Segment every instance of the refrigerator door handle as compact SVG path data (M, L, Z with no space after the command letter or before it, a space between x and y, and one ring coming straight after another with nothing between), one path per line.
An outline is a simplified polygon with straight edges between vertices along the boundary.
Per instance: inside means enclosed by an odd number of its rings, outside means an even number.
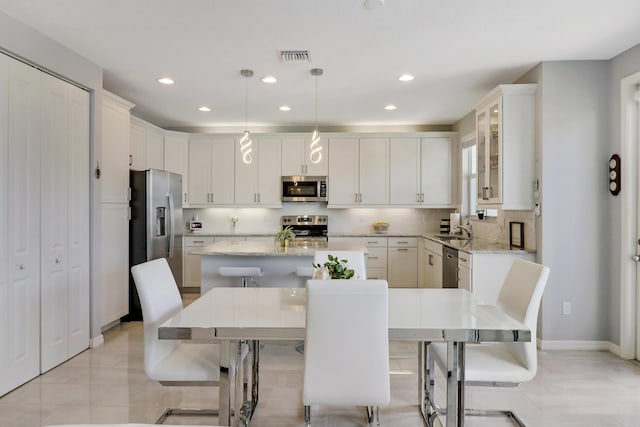
M169 219L168 223L169 224L168 237L169 235L168 244L168 257L173 257L175 240L175 233L174 226L175 218L173 198L171 193L167 193L168 202L169 210Z

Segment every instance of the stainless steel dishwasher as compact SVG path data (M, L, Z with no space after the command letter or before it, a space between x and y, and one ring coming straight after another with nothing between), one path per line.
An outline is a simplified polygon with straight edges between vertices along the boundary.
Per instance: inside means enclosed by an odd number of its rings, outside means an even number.
M443 245L443 288L458 288L458 250L451 248L447 246Z

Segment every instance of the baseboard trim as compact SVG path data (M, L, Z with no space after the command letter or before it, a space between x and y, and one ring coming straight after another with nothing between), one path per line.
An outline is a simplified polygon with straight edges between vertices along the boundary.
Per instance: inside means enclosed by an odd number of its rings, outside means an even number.
M104 344L104 337L101 333L99 336L91 338L89 344L90 348L96 348Z
M594 351L603 350L612 351L611 347L613 344L608 341L592 341L570 340L538 340L538 347L542 350L587 350Z

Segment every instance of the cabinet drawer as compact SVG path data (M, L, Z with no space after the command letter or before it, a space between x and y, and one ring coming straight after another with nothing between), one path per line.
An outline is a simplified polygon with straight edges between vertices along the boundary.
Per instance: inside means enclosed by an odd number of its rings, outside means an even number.
M388 246L391 247L417 247L417 238L415 237L389 237L388 240Z
M387 269L385 268L368 268L366 269L367 275L367 279L370 280L387 280Z
M458 253L458 262L459 266L463 266L470 269L472 268L472 255L468 253L460 251Z
M424 240L423 238L423 248L427 250L438 254L442 254L442 244L425 238Z
M384 247L372 247L368 249L368 253L366 256L366 264L367 268L387 268L387 249Z
M200 247L212 244L214 243L214 238L205 236L183 236L183 243L185 247Z
M386 249L387 243L387 238L385 237L368 237L366 238L362 238L362 242L365 246L369 248L374 247L385 247Z

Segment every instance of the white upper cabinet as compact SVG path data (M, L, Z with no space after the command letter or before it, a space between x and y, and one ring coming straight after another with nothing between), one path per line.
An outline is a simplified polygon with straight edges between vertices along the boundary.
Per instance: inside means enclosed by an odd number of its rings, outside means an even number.
M533 208L533 187L535 176L535 84L516 84L512 85L500 85L489 94L475 107L476 117L478 174L478 188L477 197L479 206L496 206L506 210L529 210Z
M328 172L328 142L326 138L320 138L319 142L311 148L311 138L293 137L284 137L282 141L282 175L287 176L298 176L302 175L309 176L327 176Z
M239 139L236 143L235 170L235 206L244 206L281 207L281 196L280 192L281 178L281 139L277 137L272 138L253 135L253 149L250 163L245 162L241 153Z
M329 143L329 205L340 206L362 206L389 205L389 140L385 138L332 138Z
M182 201L183 205L188 204L188 186L189 154L189 134L179 132L167 131L164 135L164 169L171 172L182 175L182 186L183 190Z
M130 127L130 109L135 105L104 90L103 91L103 116L101 161L102 203L128 203L129 171Z
M431 207L449 207L453 206L455 202L454 177L454 141L452 137L430 137L421 139L421 205Z
M188 200L189 206L201 207L224 206L230 206L234 204L234 159L235 141L233 137L192 136L189 140L189 160L188 171L189 181Z
M131 117L130 144L130 168L134 170L159 169L164 170L164 131L153 125L135 117Z
M395 205L402 205L419 206L422 199L421 180L420 138L392 138L390 141L390 204Z
M437 136L421 138L391 138L390 143L390 204L397 206L434 207L450 207L455 203L454 184L454 137L449 135L441 137Z

